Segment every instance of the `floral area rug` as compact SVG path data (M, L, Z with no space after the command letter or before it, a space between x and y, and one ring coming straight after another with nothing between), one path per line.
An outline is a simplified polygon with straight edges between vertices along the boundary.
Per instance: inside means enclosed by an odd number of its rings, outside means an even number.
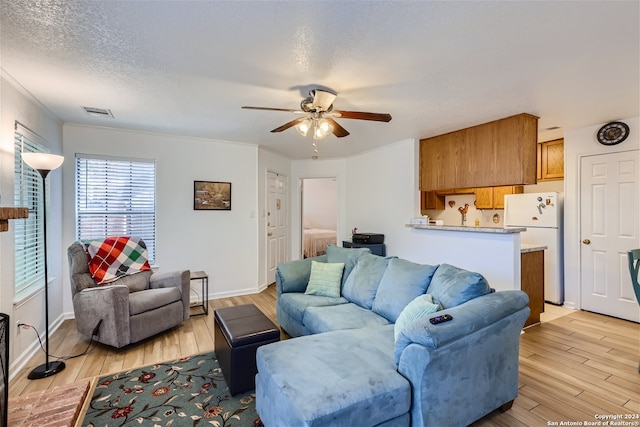
M243 427L262 426L255 408L255 395L252 391L242 394L231 396L215 354L207 353L123 372L99 378L85 416L81 425L85 427L142 426L173 426L177 427L190 426Z

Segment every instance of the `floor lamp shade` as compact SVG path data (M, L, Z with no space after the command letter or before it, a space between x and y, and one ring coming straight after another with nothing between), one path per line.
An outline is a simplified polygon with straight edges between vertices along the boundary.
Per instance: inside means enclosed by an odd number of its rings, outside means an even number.
M45 189L46 185L46 177L51 171L61 166L64 160L64 156L45 153L22 153L22 158L25 163L32 168L37 170L42 178L43 224L44 273L45 315L45 331L46 335L45 350L46 362L34 368L28 375L28 379L40 379L54 375L61 371L65 368L65 362L58 361L49 362L49 310L48 295L47 242L46 193Z
M61 166L64 160L64 156L46 153L32 152L28 153L22 153L22 158L25 163L32 168L39 171L38 172L45 178L48 173L49 172L56 169ZM46 172L44 176L42 172Z

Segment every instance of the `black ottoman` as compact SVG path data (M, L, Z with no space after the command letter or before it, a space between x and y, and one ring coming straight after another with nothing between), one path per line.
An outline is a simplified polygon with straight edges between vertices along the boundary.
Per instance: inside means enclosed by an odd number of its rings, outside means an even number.
M272 322L253 304L236 306L222 308L214 311L214 325L215 332L214 336L216 356L232 395L247 391L255 388L255 377L257 373L256 360L256 350L259 346L280 340L280 332L276 325Z

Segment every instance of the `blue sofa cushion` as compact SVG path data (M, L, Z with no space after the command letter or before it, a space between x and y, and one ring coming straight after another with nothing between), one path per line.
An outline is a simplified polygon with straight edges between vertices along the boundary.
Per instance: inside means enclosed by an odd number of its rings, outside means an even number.
M296 262L284 262L277 265L275 278L278 293L295 292L305 292L310 275L311 267L313 261L320 262L326 262L326 255L315 257L294 261Z
M337 298L313 295L307 295L303 293L291 292L279 295L278 304L290 317L301 324L303 324L304 316L305 312L308 307L319 306L328 306L349 303L347 299L341 297Z
M359 257L355 266L345 281L342 291L342 295L350 301L366 309L371 309L379 284L391 258L386 258L368 253L364 253Z
M259 347L257 351L256 403L258 411L266 425L283 426L375 426L409 412L411 404L411 388L407 379L397 372L393 354L394 344L393 325L338 331L301 337ZM279 396L270 400L268 396Z
M343 285L351 272L360 256L365 253L370 253L370 248L344 248L333 245L328 245L326 255L327 262L332 263L344 263L345 265L341 284Z
M386 318L394 323L402 311L407 305L417 297L425 293L436 270L437 266L425 265L418 264L399 258L394 258L389 261L388 266L381 280L372 308L374 312Z
M340 297L341 289L341 285L344 268L344 263L328 263L312 261L311 271L310 273L309 282L305 291L305 294L312 295L318 295L332 297Z
M304 317L304 326L313 333L319 333L347 329L351 329L385 325L390 324L385 318L376 314L369 310L362 308L355 304L351 303L332 306L312 307L307 308Z
M443 264L439 266L432 279L428 291L433 297L435 301L441 304L444 309L457 306L479 296L484 295L493 291L490 287L486 280L481 274L462 269L448 264Z
M394 331L395 338L397 339L401 331L409 324L415 320L419 319L442 309L439 303L434 303L432 295L428 294L424 294L419 296L409 303L402 311L395 322Z

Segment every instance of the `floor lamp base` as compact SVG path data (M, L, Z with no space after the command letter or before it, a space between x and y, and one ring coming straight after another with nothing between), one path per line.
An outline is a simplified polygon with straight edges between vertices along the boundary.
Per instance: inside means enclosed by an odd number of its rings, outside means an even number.
M48 377L56 374L64 370L66 366L64 362L60 361L55 361L40 365L33 369L28 375L28 379L40 379Z

